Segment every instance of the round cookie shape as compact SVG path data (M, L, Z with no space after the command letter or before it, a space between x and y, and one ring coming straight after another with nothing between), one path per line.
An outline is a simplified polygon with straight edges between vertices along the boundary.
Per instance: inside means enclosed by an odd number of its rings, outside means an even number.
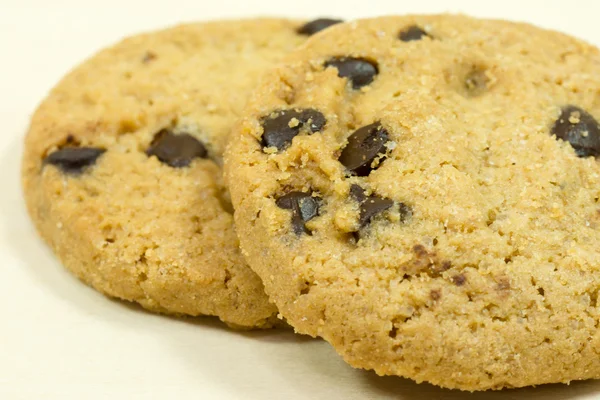
M301 44L312 34L327 26L322 22L305 27L303 22L275 19L257 19L189 24L128 38L111 48L101 51L69 74L53 89L34 115L26 140L22 171L24 192L30 214L38 230L69 270L96 289L110 296L138 303L151 311L183 315L216 315L232 327L270 327L275 321L276 307L269 302L260 279L247 266L238 247L229 196L222 182L222 155L227 137L252 88L263 73L284 54Z
M600 377L599 291L600 287L600 166L598 156L600 105L600 53L596 48L571 37L524 24L447 15L374 18L335 26L315 37L285 59L254 92L226 152L225 172L235 210L236 227L246 259L262 279L268 295L297 332L325 338L353 366L464 390L487 390ZM266 114L309 108L323 115L322 127L316 132L300 131L283 150L264 145ZM376 68L371 80L358 88L351 74L344 76L329 60L364 60Z

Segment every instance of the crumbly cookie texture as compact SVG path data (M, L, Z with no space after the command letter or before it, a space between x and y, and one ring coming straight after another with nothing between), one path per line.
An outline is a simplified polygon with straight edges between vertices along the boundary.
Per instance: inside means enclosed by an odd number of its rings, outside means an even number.
M24 191L29 211L39 231L68 269L84 281L107 295L135 302L152 311L184 315L216 315L232 327L269 327L275 320L276 308L268 300L260 280L247 266L238 248L229 197L222 181L222 153L230 130L258 77L283 55L304 42L308 36L339 20L313 21L309 24L276 18L191 24L129 38L89 59L63 79L42 103L33 118L26 140L22 171Z
M226 178L229 182L242 249L284 317L298 332L325 338L353 366L464 390L496 389L600 377L599 291L600 287L600 135L600 53L596 48L565 35L523 24L443 15L377 18L340 25L318 35L288 57L255 91L226 153Z

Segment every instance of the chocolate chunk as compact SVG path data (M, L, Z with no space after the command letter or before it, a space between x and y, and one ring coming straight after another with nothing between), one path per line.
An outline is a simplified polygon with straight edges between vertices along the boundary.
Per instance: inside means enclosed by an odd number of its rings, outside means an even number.
M563 108L560 116L552 128L551 133L555 135L558 139L561 139L570 143L578 157L586 157L591 156L598 157L600 154L600 129L598 123L594 117L583 109L573 105L568 105Z
M288 147L292 142L293 138L303 131L311 134L322 130L326 123L326 119L322 113L314 109L310 109L296 110L293 109L289 110L283 110L277 111L262 119L263 134L262 137L262 144L264 148L273 147L280 151Z
M350 186L350 193L351 197L359 203L361 203L366 200L367 197L364 190L361 186L354 184Z
M359 221L361 228L367 225L374 216L392 207L395 204L392 200L379 197L375 195L367 196L364 189L360 185L353 184L350 188L350 196L359 203L360 207ZM402 223L412 215L412 209L404 204L399 202L399 209L401 216Z
M374 195L366 196L364 189L358 185L355 184L350 187L350 196L360 204L360 210L359 221L361 228L367 225L374 216L388 209L393 206L394 202L389 199L385 199Z
M155 136L146 152L147 156L156 156L162 162L172 167L179 168L188 166L194 158L207 158L207 151L204 145L194 137L188 134L176 134L167 129L161 129Z
M360 205L360 213L359 222L361 227L366 226L371 220L375 216L392 207L394 203L392 200L378 197L379 196L368 196Z
M320 18L309 22L304 25L297 30L297 33L310 36L333 25L343 22L343 20L339 19L324 18Z
M405 222L412 217L413 212L411 207L403 203L399 203L399 207L400 217L401 222Z
M47 156L44 160L44 164L50 164L59 167L63 172L71 174L78 174L82 172L84 168L88 167L94 164L100 155L101 155L106 151L105 149L90 147L65 147L55 151Z
M385 156L387 150L386 145L389 139L387 130L380 125L379 121L370 125L365 126L355 131L348 139L348 143L340 155L339 160L347 169L359 176L366 176L382 162ZM372 165L376 158L379 158L379 164L375 166Z
M295 191L297 192L291 192L281 197L276 200L276 205L280 208L292 211L292 226L294 231L297 235L301 235L302 233L311 234L311 232L306 228L305 223L318 215L319 207L319 202L317 198L308 193L301 192Z
M414 25L402 31L399 35L400 40L405 41L403 42L416 41L420 40L424 37L431 37L423 29L418 26Z
M339 77L344 78L348 78L352 85L353 89L358 89L371 83L379 72L378 69L377 63L364 58L344 57L335 57L324 63L325 67L332 67L337 68Z

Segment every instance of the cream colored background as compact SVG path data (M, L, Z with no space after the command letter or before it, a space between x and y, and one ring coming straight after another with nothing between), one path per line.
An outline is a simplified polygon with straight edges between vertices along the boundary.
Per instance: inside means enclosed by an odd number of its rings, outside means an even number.
M317 16L333 15L348 18L393 13L465 12L473 15L523 20L571 33L600 45L600 1L394 0L390 1L364 0L328 1L324 0L264 1L242 0L101 0L94 2L82 0L0 0L0 399L257 399L530 399L583 399L600 398L600 381L473 395L447 391L397 378L379 378L374 373L350 369L324 342L295 336L289 332L234 333L213 319L179 320L152 315L131 306L107 299L80 283L65 272L35 235L23 209L18 178L21 141L32 112L44 95L63 74L88 55L128 34L189 20L262 15Z

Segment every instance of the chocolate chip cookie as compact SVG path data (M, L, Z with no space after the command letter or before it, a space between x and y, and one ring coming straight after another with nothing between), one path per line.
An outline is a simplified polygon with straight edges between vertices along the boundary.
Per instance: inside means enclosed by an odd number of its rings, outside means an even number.
M163 313L189 315L215 315L233 327L269 327L274 321L275 306L269 303L260 280L247 266L240 252L234 230L231 204L222 180L222 154L227 136L251 89L271 64L303 42L311 35L339 20L318 20L307 23L273 19L247 20L190 24L129 38L91 58L73 71L56 86L35 112L27 138L22 171L25 196L30 214L39 231L68 269L84 281L105 294L138 303L150 310Z
M600 377L600 160L600 51L566 35L522 24L444 15L375 18L336 26L316 36L291 55L256 89L226 153L226 178L230 186L238 234L249 264L263 280L267 293L298 332L327 339L350 365L463 390L496 389Z

